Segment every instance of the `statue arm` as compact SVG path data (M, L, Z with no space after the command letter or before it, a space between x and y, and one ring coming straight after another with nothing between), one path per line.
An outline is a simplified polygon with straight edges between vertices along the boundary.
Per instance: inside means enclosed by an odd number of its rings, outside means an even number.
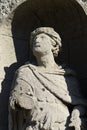
M81 117L84 116L86 111L84 106L78 105L79 106L75 106L71 114L70 122L69 127L74 127L75 129L76 130L81 130L82 120L81 122Z
M28 109L28 110L31 109L32 109L32 108L36 102L36 98L35 98L33 89L32 88L31 84L28 83L24 77L25 76L21 76L23 75L21 71L20 72L16 72L16 75L13 82L12 89L10 97L10 107L13 109L21 108Z

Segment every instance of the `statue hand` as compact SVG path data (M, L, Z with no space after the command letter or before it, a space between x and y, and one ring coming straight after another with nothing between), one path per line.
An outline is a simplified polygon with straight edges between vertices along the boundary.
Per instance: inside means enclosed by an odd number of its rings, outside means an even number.
M70 122L71 122L69 125L69 127L72 127L76 129L74 130L81 130L81 123L80 114L78 110L76 109L72 111Z
M75 128L75 130L81 130L81 121L79 117L78 119L76 119L72 120L70 124L69 123L69 127Z
M15 97L13 98L14 97L10 97L10 105L11 109L15 110L15 106L16 102L17 102Z
M31 121L35 121L36 122L35 129L37 127L44 130L50 129L52 121L52 114L50 110L45 110L47 109L43 110L43 107L41 111L38 107L36 108L35 108L31 111L31 115L32 117Z

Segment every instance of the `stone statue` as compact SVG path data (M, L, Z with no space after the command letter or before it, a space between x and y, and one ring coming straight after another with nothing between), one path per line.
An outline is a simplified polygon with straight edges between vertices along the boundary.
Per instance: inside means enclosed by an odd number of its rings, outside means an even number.
M37 63L36 64L32 64L28 63L21 67L17 70L15 75L9 100L9 130L72 130L85 130L86 114L86 110L87 102L82 96L79 89L79 85L77 80L76 78L76 74L72 70L67 68L63 68L62 66L58 66L54 60L55 56L58 56L58 53L62 45L61 44L61 39L58 33L55 32L53 28L47 27L40 27L31 33L31 38L30 42L33 53L33 54L36 58Z

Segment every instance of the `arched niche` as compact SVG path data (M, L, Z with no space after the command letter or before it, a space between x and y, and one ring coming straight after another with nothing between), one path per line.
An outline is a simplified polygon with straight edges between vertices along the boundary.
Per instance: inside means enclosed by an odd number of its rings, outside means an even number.
M30 56L31 51L30 53L29 42L30 32L34 30L35 28L43 26L48 26L52 27L60 34L62 41L63 46L58 58L56 60L57 62L62 64L63 63L67 64L71 67L77 72L80 82L85 97L87 94L87 87L86 89L87 81L87 62L86 58L87 52L87 17L81 6L74 0L42 0L44 1L38 0L27 0L16 8L13 13L14 13L13 19L12 20L11 27L13 42L9 43L12 44L13 44L15 51L17 62L18 63L13 63L14 59L11 63L9 68L3 67L5 70L5 78L2 83L2 91L0 95L0 117L2 117L0 120L0 129L3 130L7 130L8 120L8 101L10 89L12 81L13 72L20 66L24 64L25 62L29 60L33 60L33 57ZM9 44L8 42L6 45L8 46ZM9 42L9 40L5 41Z
M80 78L81 87L82 85L82 90L85 92L86 87L85 87L87 83L85 79L87 78L87 62L86 58L87 52L87 16L81 6L74 0L46 0L42 1L38 0L28 0L20 5L15 11L12 23L12 32L13 36L16 55L19 66L23 64L28 60L30 60L30 56L29 42L30 32L34 30L35 28L43 26L48 26L52 27L60 34L62 41L63 47L62 45L62 50L60 53L59 58L55 59L58 61L56 62L68 64L70 67L74 68L78 75L79 80ZM31 60L33 60L33 58L32 56Z

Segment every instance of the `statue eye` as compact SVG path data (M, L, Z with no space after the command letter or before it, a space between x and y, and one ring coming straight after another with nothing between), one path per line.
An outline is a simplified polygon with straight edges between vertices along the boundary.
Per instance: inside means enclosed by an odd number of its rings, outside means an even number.
M45 36L41 36L42 40L44 37Z

